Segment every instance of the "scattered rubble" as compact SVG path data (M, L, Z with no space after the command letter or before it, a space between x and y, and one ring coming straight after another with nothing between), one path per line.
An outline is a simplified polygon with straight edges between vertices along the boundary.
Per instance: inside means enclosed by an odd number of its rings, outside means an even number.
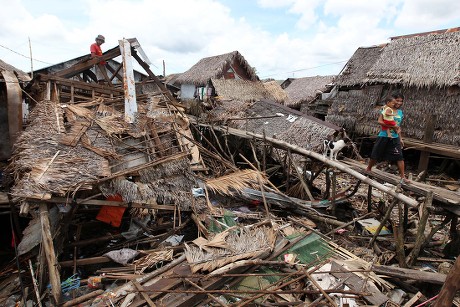
M0 300L3 305L123 306L420 306L452 301L458 307L460 300L454 297L460 275L458 218L460 201L457 181L442 175L408 185L400 183L397 176L379 170L367 175L359 153L352 148L338 161L328 159L321 152L322 140L345 133L341 128L272 102L262 100L244 103L215 101L216 108L197 117L190 115L185 104L179 103L135 52L132 45L134 57L149 75L151 81L136 84L136 116L133 122L126 121L126 92L108 79L104 85L72 79L76 74L93 67L92 61L78 63L61 73L36 76L32 82L34 105L29 116L29 123L17 140L9 163L3 167L4 192L0 195L1 206L11 217L12 249L1 265ZM114 49L107 59L120 55Z

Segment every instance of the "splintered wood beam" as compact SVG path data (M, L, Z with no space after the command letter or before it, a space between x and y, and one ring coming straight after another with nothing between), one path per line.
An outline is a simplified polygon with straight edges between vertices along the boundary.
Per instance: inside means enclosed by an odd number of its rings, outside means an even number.
M57 84L66 86L71 87L73 86L76 91L81 89L86 90L94 90L98 92L106 94L117 93L121 96L125 91L121 88L109 88L106 86L95 83L88 83L84 81L81 81L59 77L52 75L47 75L39 74L39 81L53 81ZM90 71L94 76L96 78L94 74ZM86 73L87 71L83 72Z
M107 62L106 67L112 74L112 75L110 78L111 82L116 76L121 83L123 81L123 77L119 74L120 70L124 67L123 66L122 64L118 65L117 69L116 70L108 63Z
M111 262L110 258L103 256L99 256L101 257L94 257L81 259L77 259L75 264L78 266L90 265ZM72 267L74 264L74 260L70 260L66 261L62 261L58 264L62 267Z
M446 276L445 274L430 272L426 272L413 269L393 267L380 265L372 265L371 270L376 273L393 277L399 278L403 280L409 279L412 280L421 281L429 283L440 284L444 284L446 281Z
M102 61L107 61L121 55L119 48L112 48L114 49L108 51L101 56L99 57L91 58L88 60L84 62L78 63L68 68L55 73L54 75L60 77L69 78L74 76L82 72L92 68L95 65Z
M48 208L46 203L41 203L39 207L40 209L41 231L42 237L42 241L45 253L44 253L47 262L51 287L51 293L54 299L56 305L60 303L61 295L61 284L60 277L57 260L54 248L53 239L52 239Z
M112 87L113 87L113 85L110 78L109 77L107 73L107 71L105 65L104 65L100 63L98 63L97 66L104 77L105 81L107 81L109 86Z

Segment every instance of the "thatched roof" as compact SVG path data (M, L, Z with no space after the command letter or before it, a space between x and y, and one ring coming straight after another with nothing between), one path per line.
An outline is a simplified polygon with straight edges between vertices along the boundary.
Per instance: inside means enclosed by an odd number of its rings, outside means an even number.
M211 79L217 95L224 100L256 101L264 98L274 100L270 92L265 88L263 83L259 81L240 80L234 79Z
M460 71L458 65L460 54L460 31L450 32L448 31L443 33L434 33L404 37L399 38L392 40L390 44L385 47L379 59L368 72L368 77L370 82L374 82L394 84L401 84L405 86L425 87L440 87L456 85L460 83Z
M26 82L31 80L30 76L26 73L21 70L16 68L13 66L9 64L8 64L0 59L0 72L3 71L13 71L17 77L19 81L21 81Z
M270 92L275 101L282 104L286 101L288 97L287 94L277 81L269 81L263 83L264 87Z
M235 62L239 63L246 72L250 80L254 81L259 80L254 70L238 51L234 51L229 53L205 58L202 59L179 77L176 81L181 84L188 83L186 84L205 85L210 78L222 78L224 74L231 64Z
M326 90L326 86L334 81L334 76L316 76L314 77L308 77L300 78L293 80L289 86L285 88L288 98L285 102L286 106L294 107L299 106L303 102L309 102L315 99L318 93L320 93Z
M367 73L372 66L379 58L384 46L375 46L371 47L361 47L356 50L352 57L351 57L338 77L335 83L340 86L347 86L360 85L364 84L367 80Z
M138 101L138 112L135 123L129 125L124 121L123 104L104 103L104 99L100 98L95 101L71 104L62 104L50 101L39 101L30 114L31 123L21 135L15 145L15 150L10 168L14 173L16 180L11 192L16 201L31 199L48 199L57 195L61 196L79 190L91 190L99 188L104 196L120 194L125 202L147 203L151 201L166 204L177 204L183 210L189 210L192 200L191 188L196 184L190 165L190 161L177 145L179 141L174 131L176 119L175 114L167 115L167 109L144 101ZM158 131L156 145L145 143L144 138L147 131ZM127 177L135 173L137 178L134 182ZM156 146L154 153L147 150L151 146Z

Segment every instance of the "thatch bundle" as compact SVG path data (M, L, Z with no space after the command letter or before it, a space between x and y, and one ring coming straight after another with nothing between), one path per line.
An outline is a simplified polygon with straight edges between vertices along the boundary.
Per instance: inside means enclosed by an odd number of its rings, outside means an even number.
M219 194L233 196L235 192L238 192L246 188L259 189L261 183L266 185L268 178L264 174L254 170L246 169L247 170L242 170L216 178L210 179L206 181L206 186L212 191Z
M240 80L234 79L212 79L212 83L214 87L219 98L225 100L230 100L247 101L249 102L264 99L276 100L271 94L265 87L263 83L259 81Z
M202 59L188 70L182 74L177 78L176 82L180 84L185 84L204 85L212 78L220 79L232 65L238 64L242 66L249 78L249 80L256 81L258 78L255 71L238 51L232 51L234 52L205 58Z
M195 179L190 168L190 160L184 155L180 155L174 160L172 155L182 152L175 128L175 115L170 112L151 112L147 115L148 106L142 101L138 101L138 111L135 122L131 124L125 123L121 104L116 109L116 104L105 105L102 98L94 101L65 105L50 101L42 101L33 109L30 115L31 123L18 140L11 167L16 178L12 193L18 201L22 198L50 198L54 194L63 195L77 190L94 189L98 181L110 176L117 176L99 187L105 196L120 194L125 202L157 202L161 204L179 204L183 210L191 208L192 198L191 188L195 186ZM170 157L169 162L158 163L151 167L145 164ZM131 175L134 180L128 179Z
M269 82L264 82L263 84L266 89L271 95L277 103L284 104L288 97L287 94L277 81L267 81Z
M185 256L191 268L193 273L200 271L212 271L225 265L243 259L254 258L262 254L267 251L272 250L276 237L273 228L264 227L248 228L243 227L237 228L232 227L221 233L216 234L210 241L203 238L199 238L193 241L194 245L190 245L186 244Z

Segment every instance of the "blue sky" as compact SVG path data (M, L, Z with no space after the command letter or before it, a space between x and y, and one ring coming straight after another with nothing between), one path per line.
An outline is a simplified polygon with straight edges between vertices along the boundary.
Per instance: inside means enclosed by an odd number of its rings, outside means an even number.
M103 34L106 38L103 51L117 46L118 39L136 37L151 61L153 73L162 74L162 62L166 62L166 74L184 72L202 58L238 50L257 71L260 77L282 80L287 78L337 74L358 47L374 45L389 42L389 37L460 26L460 1L444 0L346 0L170 0L166 1L142 0L0 0L0 59L24 71L30 71L29 37L31 42L34 70L89 53L89 46L98 34Z

